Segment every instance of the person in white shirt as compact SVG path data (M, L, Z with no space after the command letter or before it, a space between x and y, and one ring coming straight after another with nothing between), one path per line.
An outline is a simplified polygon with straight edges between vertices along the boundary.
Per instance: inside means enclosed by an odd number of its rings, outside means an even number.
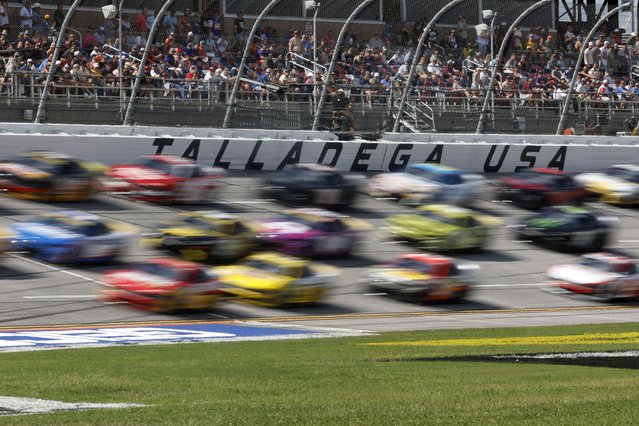
M0 28L9 25L9 18L8 13L9 9L8 2L4 0L0 3Z
M23 6L20 11L20 17L21 19L20 24L22 28L27 27L33 27L33 11L31 7L31 0L26 0Z

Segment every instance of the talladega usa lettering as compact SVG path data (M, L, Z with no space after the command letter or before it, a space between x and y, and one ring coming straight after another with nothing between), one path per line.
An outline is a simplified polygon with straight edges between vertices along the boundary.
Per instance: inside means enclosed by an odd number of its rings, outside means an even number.
M302 162L322 164L346 171L360 172L371 171L399 171L411 163L434 163L450 165L465 171L474 171L487 173L514 172L533 167L544 167L565 170L569 146L512 145L502 144L487 145L457 144L428 144L402 143L396 144L369 142L328 142L297 141L290 145L290 141L260 140L250 141L242 139L240 148L234 147L231 139L224 139L213 154L212 166L228 169L259 170L283 170L286 166ZM213 145L213 140L193 139L187 142L185 148L182 140L178 145L173 138L155 138L152 143L154 154L166 154L177 155L197 161L204 162L200 153L202 144Z

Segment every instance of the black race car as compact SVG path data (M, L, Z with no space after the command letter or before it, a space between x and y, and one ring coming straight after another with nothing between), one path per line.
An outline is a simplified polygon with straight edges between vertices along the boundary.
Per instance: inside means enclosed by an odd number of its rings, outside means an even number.
M296 164L291 167L281 171L266 180L263 192L265 197L275 199L286 204L305 205L316 205L326 207L347 207L352 205L363 177L345 174L325 165L313 164Z
M524 220L517 230L517 237L523 240L530 240L535 243L557 249L568 251L599 251L607 244L611 229L610 223L615 218L600 216L596 211L586 208L570 206L557 206L546 208Z

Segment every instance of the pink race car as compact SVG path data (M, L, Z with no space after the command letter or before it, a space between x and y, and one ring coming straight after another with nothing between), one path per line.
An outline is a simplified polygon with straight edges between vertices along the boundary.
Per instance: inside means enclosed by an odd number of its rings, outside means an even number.
M370 228L369 224L363 221L340 215L326 210L315 208L298 208L286 210L280 216L266 219L256 222L256 228L257 236L265 246L272 247L281 252L293 255L317 257L328 256L347 256L352 253L363 231Z

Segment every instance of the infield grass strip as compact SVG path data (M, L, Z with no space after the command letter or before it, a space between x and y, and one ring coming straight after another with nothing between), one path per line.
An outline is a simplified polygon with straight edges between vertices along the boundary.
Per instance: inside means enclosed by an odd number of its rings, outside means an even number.
M639 343L631 341L610 344L603 342L564 341L551 344L520 344L457 346L424 346L366 345L371 343L473 339L521 339L538 337L636 333L639 324L503 329L449 330L391 333L353 338L119 347L0 354L0 395L69 401L101 402L128 402L149 405L121 410L72 412L2 418L2 424L31 425L36 424L121 425L137 424L170 425L193 424L263 425L280 424L348 425L504 424L634 424L639 416L639 370L565 365L439 360L435 359L510 354L589 351L637 351Z

